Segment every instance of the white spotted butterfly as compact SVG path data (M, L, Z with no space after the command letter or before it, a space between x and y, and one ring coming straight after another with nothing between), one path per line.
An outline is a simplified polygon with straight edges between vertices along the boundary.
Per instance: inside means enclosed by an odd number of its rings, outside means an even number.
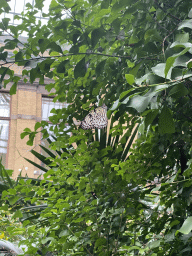
M104 103L101 107L97 107L96 109L90 111L88 115L81 121L80 127L85 130L89 129L93 129L98 128L96 129L101 129L106 127L108 123L107 114L107 107Z

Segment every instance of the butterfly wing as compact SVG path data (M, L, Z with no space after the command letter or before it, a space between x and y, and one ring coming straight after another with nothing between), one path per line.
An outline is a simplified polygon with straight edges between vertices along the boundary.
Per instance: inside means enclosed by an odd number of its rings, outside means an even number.
M100 107L96 109L95 110L95 114L93 122L95 128L100 129L102 129L106 127L108 123L107 114L107 110L105 108L101 107Z
M91 112L95 112L93 111L95 110L91 111L90 112L81 122L80 127L85 130L90 129L94 129L93 118L94 114Z
M96 129L101 129L106 127L108 123L107 114L107 108L105 104L104 103L102 107L99 107L89 112L89 113L82 121L80 126L81 128L86 130L87 129L93 129L98 128Z

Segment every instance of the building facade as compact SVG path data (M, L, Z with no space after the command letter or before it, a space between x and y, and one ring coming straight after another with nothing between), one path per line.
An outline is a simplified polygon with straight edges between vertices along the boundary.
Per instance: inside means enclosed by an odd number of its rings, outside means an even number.
M41 136L40 132L36 135L33 146L28 146L26 143L28 138L21 139L20 135L25 128L30 128L33 132L36 122L43 120L48 120L49 115L52 108L61 108L63 104L59 103L53 103L51 98L48 97L48 93L45 89L45 85L39 85L38 83L30 84L26 84L18 83L17 90L16 94L10 96L9 92L11 85L7 86L7 89L0 89L0 99L1 103L0 108L0 133L0 156L2 157L2 161L6 168L14 170L13 177L14 179L19 175L31 177L38 177L42 172L25 160L27 158L39 164L42 164L31 154L30 150L33 149L41 154L40 146L38 145L42 143Z

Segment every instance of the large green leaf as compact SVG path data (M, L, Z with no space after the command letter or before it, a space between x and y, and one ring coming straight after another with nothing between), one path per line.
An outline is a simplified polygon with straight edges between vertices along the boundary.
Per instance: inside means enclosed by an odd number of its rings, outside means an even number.
M168 72L166 71L165 73L166 64L164 63L161 63L157 64L154 68L153 66L152 70L154 73L155 74L158 76L169 79L171 78L171 74L172 68L171 69L172 63L171 63L169 67Z
M131 85L134 83L134 76L131 74L125 74L125 77L128 83Z
M83 58L79 61L75 67L74 72L74 76L76 80L78 77L84 77L86 72L85 59L85 57Z
M175 126L171 112L171 110L166 106L164 106L159 117L159 132L163 134L168 133L174 133L175 131Z
M94 29L91 34L91 43L93 47L95 47L99 40L104 34L105 36L105 31L101 28L97 28L99 29Z
M190 20L185 20L180 23L178 27L179 30L187 27L188 28L192 29L192 19L188 19Z
M27 161L34 166L43 171L46 172L49 170L45 168L38 164L33 161L32 161L29 159L25 158L26 162Z
M187 233L191 232L192 228L192 217L188 217L184 222L182 226L178 231L184 234L189 234Z
M139 112L143 112L147 107L150 101L150 98L148 97L137 95L133 97L128 101L127 106L127 107L131 107L136 109Z
M155 109L151 111L146 115L145 120L145 128L146 128L150 125L151 125L153 121L156 117L159 111L158 109Z
M184 50L177 54L175 54L167 59L164 74L165 72L165 78L167 77L168 73L173 66L176 59L180 56L184 55L190 48L191 47L188 47L184 49Z
M174 86L172 86L174 87L170 90L169 95L170 96L174 98L183 97L189 93L188 89L182 84L178 84Z

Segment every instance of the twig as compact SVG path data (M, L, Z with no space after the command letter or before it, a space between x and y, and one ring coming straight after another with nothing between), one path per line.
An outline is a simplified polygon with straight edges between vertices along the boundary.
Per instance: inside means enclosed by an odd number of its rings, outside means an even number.
M166 12L164 9L165 8L162 8L160 4L159 4L157 0L154 0L157 6L165 13L169 16L177 20L177 21L182 22L180 21L182 20L177 17L171 14Z
M155 24L156 22L158 26L162 29L167 31L168 33L168 30L159 23L153 16L153 15L150 14L150 15L155 22Z
M41 59L56 58L65 57L81 55L93 55L104 56L112 58L120 58L131 59L131 56L112 55L108 54L89 52L90 53L73 53L65 54L54 56L42 56L38 57L25 60L9 61L10 62L6 61L4 63L0 64L0 66L4 66L3 65L14 63L13 64L17 62L23 62L27 61L26 62L31 60L36 61L40 60ZM158 60L158 58L146 57L142 57L139 59L154 60Z
M163 38L162 47L163 56L165 52L164 49L164 44L166 40L178 27L177 25L164 39Z

